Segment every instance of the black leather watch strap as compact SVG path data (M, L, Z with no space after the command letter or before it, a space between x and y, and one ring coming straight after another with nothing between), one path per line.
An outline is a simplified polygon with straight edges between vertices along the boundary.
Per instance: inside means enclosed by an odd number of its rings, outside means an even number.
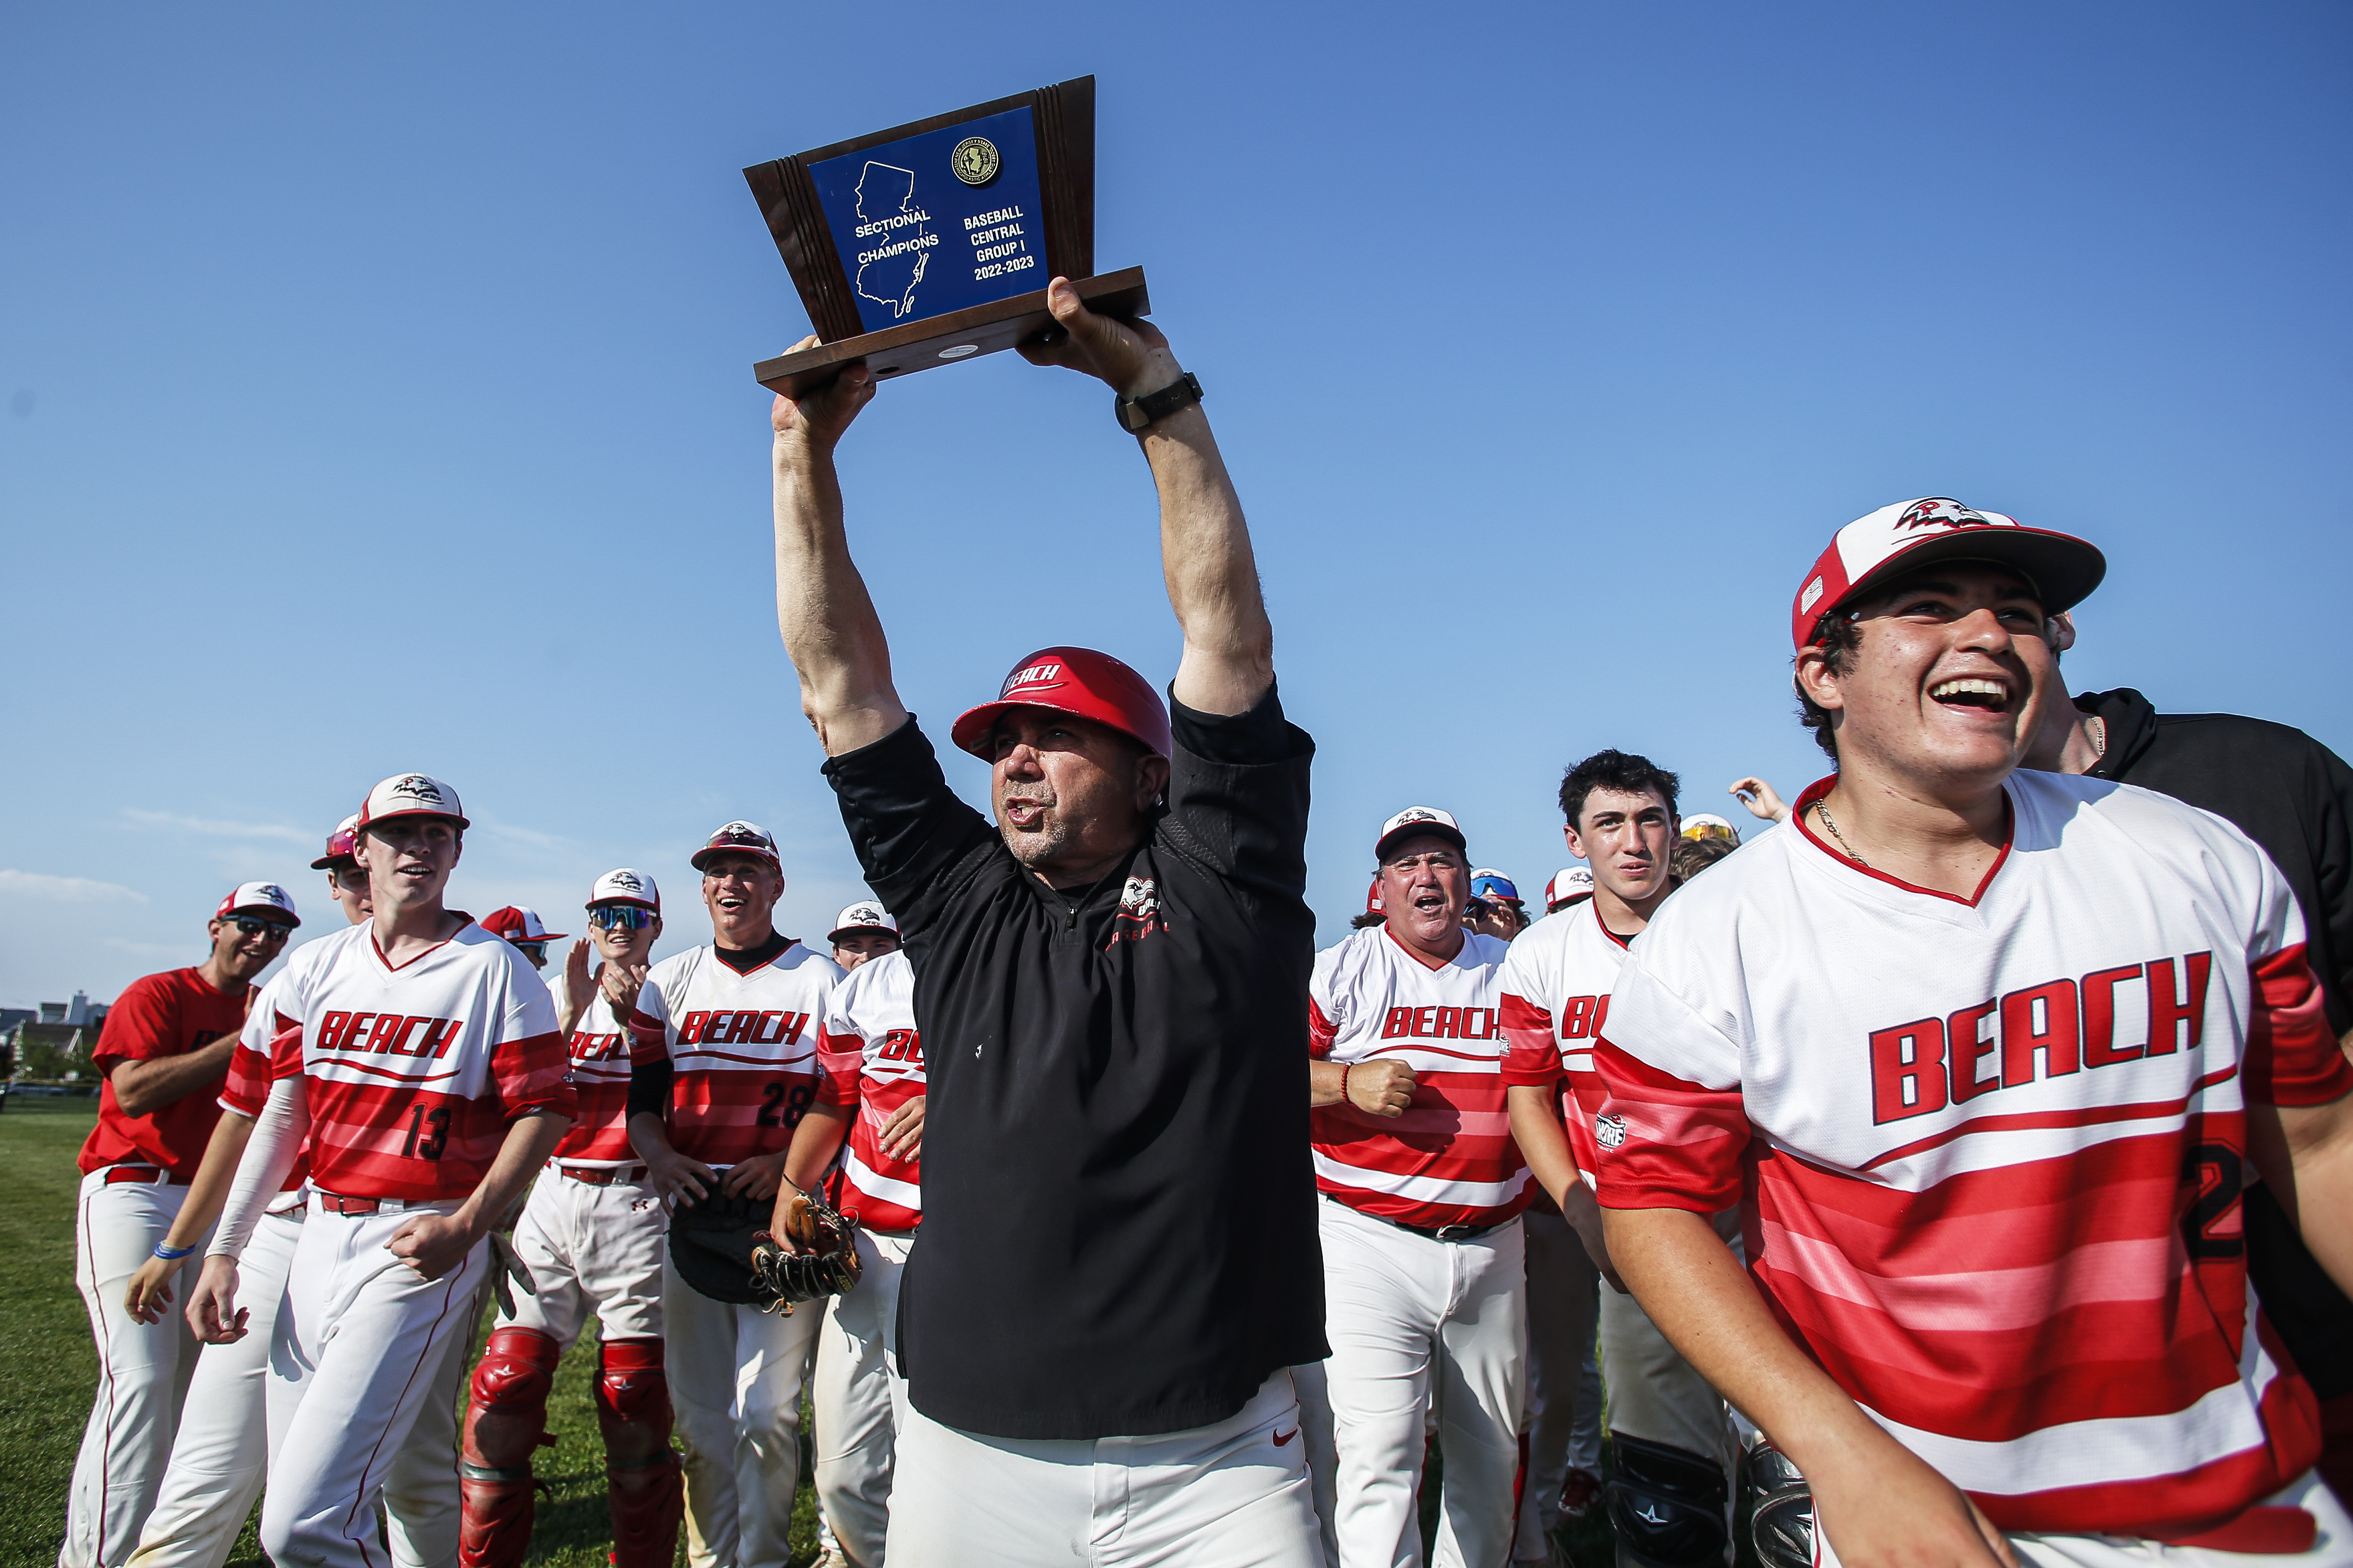
M1115 398L1115 415L1122 427L1133 434L1140 434L1152 424L1202 398L1202 389L1194 374L1188 372L1168 386L1138 398Z

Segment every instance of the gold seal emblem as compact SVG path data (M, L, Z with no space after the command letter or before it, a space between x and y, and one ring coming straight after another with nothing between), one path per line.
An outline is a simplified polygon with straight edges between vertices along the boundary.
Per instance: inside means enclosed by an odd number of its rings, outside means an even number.
M956 144L951 154L951 167L956 177L969 186L981 186L995 179L1001 163L999 152L993 142L983 137L974 136L965 139Z

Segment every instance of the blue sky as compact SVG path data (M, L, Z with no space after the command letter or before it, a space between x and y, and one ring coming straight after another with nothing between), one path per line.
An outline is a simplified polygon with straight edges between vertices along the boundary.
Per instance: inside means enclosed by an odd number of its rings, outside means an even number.
M113 993L135 974L200 957L204 918L237 879L287 880L319 931L336 919L306 860L375 778L414 768L456 784L477 823L455 889L466 908L533 902L572 931L590 878L634 863L670 890L672 949L709 935L684 858L712 826L743 815L777 832L791 876L783 924L813 934L861 888L773 626L765 401L748 369L807 330L739 167L1088 71L1099 77L1098 265L1147 267L1157 320L1197 374L1253 523L1289 710L1319 738L1311 893L1330 938L1359 904L1379 818L1413 802L1455 810L1479 858L1537 885L1565 860L1552 795L1564 764L1613 744L1682 771L1689 812L1753 769L1790 793L1823 770L1788 710L1787 605L1835 526L1887 501L1936 492L2092 537L2113 562L2066 669L2077 689L2137 684L2164 709L2254 712L2353 752L2341 595L2348 562L2348 185L2353 14L2341 5L1190 6L218 6L16 7L0 58L0 557L7 586L0 1003ZM1158 584L1149 480L1099 385L1000 355L887 385L842 450L853 541L892 634L902 691L935 734L1035 646L1090 642L1165 679L1178 642ZM979 799L985 771L952 758L950 777Z

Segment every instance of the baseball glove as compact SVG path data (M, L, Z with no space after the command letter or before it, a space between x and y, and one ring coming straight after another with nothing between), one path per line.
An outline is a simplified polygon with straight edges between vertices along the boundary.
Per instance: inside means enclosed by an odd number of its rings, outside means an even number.
M797 1304L849 1292L858 1283L862 1270L855 1242L859 1221L805 1194L795 1194L785 1209L786 1234L801 1250L792 1250L765 1230L754 1236L751 1257L753 1279L764 1296L762 1310L790 1315Z

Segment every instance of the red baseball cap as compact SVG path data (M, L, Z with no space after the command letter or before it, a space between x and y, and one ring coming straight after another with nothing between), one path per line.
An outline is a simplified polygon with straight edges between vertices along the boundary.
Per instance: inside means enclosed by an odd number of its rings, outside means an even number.
M356 837L361 817L355 814L345 818L327 839L324 856L311 862L311 868L317 870L332 869L343 864L356 862Z
M710 860L722 853L742 853L765 861L782 874L781 861L773 837L765 828L747 821L736 820L724 825L714 832L705 845L690 858L690 865L699 872L705 870Z
M508 906L497 910L483 917L480 922L483 929L515 944L546 942L560 940L570 933L554 932L546 930L543 920L533 909L522 906Z
M1377 875L1373 879L1369 888L1365 913L1385 913L1385 907L1381 893L1379 879Z
M1940 561L1977 561L2006 565L2022 574L2035 587L2045 613L2054 615L2078 605L2098 586L2106 570L2103 552L2084 540L2055 531L2024 527L2011 516L1971 510L1948 498L1927 497L1885 506L1842 527L1809 573L1793 601L1793 640L1800 651L1819 639L1823 620L1870 587L1894 574Z
M1173 744L1169 718L1158 693L1133 668L1106 654L1073 646L1040 649L1019 661L1003 683L998 699L965 712L953 724L950 736L956 747L992 762L985 746L997 715L1011 708L1028 706L1060 710L1116 729L1135 738L1158 756L1169 756Z
M470 826L454 788L427 775L413 773L386 778L369 792L354 826L355 835L376 822L404 816L430 816L452 819L460 830Z

